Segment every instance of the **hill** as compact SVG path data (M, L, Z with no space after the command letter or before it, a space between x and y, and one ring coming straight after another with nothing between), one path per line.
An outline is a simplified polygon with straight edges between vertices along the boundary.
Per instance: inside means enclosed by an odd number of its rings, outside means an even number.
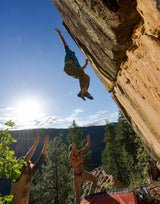
M45 136L48 135L50 136L50 140L52 140L57 136L61 137L63 142L67 145L67 142L66 137L69 131L69 129L57 129L51 128L53 129L37 129L25 130L11 131L10 134L11 134L13 138L17 140L17 143L12 144L12 149L14 150L17 157L20 157L25 154L34 142L34 140L37 134L39 134L40 138L40 142L35 153L32 158L32 161L35 162L35 161L39 155L43 145L43 141ZM92 158L92 160L94 164L94 168L99 166L101 163L101 158L100 160L101 155L101 151L104 149L104 145L105 145L103 141L105 130L105 126L91 126L89 127L80 127L79 130L83 132L82 139L85 139L88 134L90 135L91 141Z

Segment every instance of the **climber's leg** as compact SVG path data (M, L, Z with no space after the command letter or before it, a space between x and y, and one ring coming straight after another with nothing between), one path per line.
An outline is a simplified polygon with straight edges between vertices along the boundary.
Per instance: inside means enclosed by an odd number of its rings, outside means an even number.
M92 174L86 171L82 173L84 174L82 176L83 180L93 181L91 182L93 182L90 192L90 194L93 194L95 190L97 183L97 178Z
M76 204L80 204L80 190L82 182L82 177L80 175L76 175L75 177L74 175L74 184L75 198L75 202Z

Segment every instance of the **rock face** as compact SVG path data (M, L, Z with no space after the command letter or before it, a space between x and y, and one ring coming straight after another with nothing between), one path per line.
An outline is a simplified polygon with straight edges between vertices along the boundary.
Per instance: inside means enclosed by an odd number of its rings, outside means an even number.
M108 189L108 190L112 187L113 189L124 188L126 187L116 178L111 175L108 175L103 168L103 167L99 166L101 167L99 167L95 169L91 172L97 179L98 181L97 186L94 193L97 193L102 192ZM83 199L88 195L89 195L91 188L92 182L88 181L85 181L83 184L83 194L81 198L82 199Z
M125 186L116 178L111 175L108 175L103 168L103 167L100 166L92 171L91 173L96 176L96 177L98 181L97 186L94 193L105 192L106 190L110 190L106 192L109 192L111 189L112 186L114 190L117 189L121 189L123 192L123 188L125 192ZM147 197L148 201L153 201L148 203L157 204L159 204L160 202L160 181L153 181L149 184L145 184L144 186L147 190L149 194L149 196L147 193ZM81 196L81 200L85 199L85 197L89 195L92 183L88 181L84 182L82 187L83 189L83 195ZM129 189L132 190L137 194L138 188L139 190L141 186L139 186Z
M154 198L152 203L155 204L159 204L160 202L160 181L154 181L156 182L152 182L151 184L146 186L148 191L150 194L152 198Z
M153 158L158 161L160 160L160 85L159 87L160 78L160 4L159 0L94 0L51 0L63 18L65 27L82 51L86 57L90 59L92 67L99 78L107 90L107 91L112 92L112 97L119 107L128 121L139 135L148 151Z
M131 36L131 31L134 25L138 23L139 19L139 16L137 12L135 12L136 8L136 2L129 0L125 0L120 4L115 0L106 1L98 0L64 0L51 0L59 12L62 17L64 21L64 25L70 34L82 51L86 57L87 57L91 60L91 64L94 70L99 77L105 87L109 92L113 87L113 82L116 81L116 77L120 67L120 65L125 56L126 51L132 43ZM123 10L124 5L127 9Z

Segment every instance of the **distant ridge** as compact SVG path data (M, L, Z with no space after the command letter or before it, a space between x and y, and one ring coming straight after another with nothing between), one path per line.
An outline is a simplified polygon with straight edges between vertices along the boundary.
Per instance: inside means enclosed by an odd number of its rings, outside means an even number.
M52 140L57 136L61 137L63 142L67 145L67 138L66 140L67 135L69 132L69 128L50 128L44 129L46 128L42 128L40 129L34 129L20 130L10 131L11 136L18 141L12 145L12 149L14 150L17 157L19 157L25 154L31 146L32 145L37 134L39 134L41 138L39 145L37 149L39 150L37 153L38 155L43 144L43 140L46 135L49 135L51 140ZM105 125L101 126L95 126L83 127L79 127L79 130L82 131L83 135L82 134L82 139L85 139L88 134L90 135L91 139L91 147L92 155L91 160L94 164L93 168L95 168L101 165L101 151L104 149L105 145L103 140L104 138L105 129ZM33 155L33 162L37 159L35 155L37 154ZM114 126L117 123L113 123Z

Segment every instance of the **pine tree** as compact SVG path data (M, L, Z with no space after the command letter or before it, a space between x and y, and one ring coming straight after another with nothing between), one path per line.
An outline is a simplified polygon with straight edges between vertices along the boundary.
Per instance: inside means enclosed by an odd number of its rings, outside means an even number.
M124 185L129 186L133 186L139 184L143 184L144 182L143 171L141 164L143 160L144 162L149 156L146 151L139 138L132 129L126 120L120 112L119 115L118 122L115 128L112 124L107 124L106 126L106 130L104 140L106 144L106 146L103 152L102 153L102 162L104 169L108 172L106 173L111 174L120 180Z
M136 159L137 149L137 143L135 142L136 136L135 132L132 129L122 114L119 111L118 125L117 123L116 130L116 141L120 155L120 159L119 164L120 162L121 176L121 181L126 185L132 184L134 183L134 179L133 172L137 171L136 170L137 158Z
M142 184L141 185L147 182L145 177L144 172L147 170L142 168L145 168L141 165L146 161L150 161L153 162L153 165L155 161L153 160L146 150L139 137L137 135L135 142L136 142L138 147L137 150L137 154L136 156L138 161L137 164L137 169L138 169L136 177L137 179L136 185Z
M74 141L76 144L76 146L79 151L80 149L85 147L86 146L86 142L87 142L85 138L84 141L82 137L83 133L76 124L75 120L73 120L73 122L70 128L69 132L67 136L67 141L70 146ZM91 162L90 163L91 157L91 150L87 150L89 151L87 152L83 155L83 161L84 167L86 170L90 170L92 167L93 166Z
M34 181L34 183L31 188L30 198L30 202L31 204L36 203L42 204L47 203L54 204L69 203L69 204L73 203L73 197L74 195L73 190L71 165L70 165L68 157L69 153L68 148L62 141L60 137L55 137L54 140L49 143L48 149L44 165L42 166L41 173L39 173Z
M142 166L141 167L142 159L144 162L147 158L151 158L150 157L146 151L139 138L130 126L127 121L121 113L119 111L119 116L118 123L116 127L116 137L117 143L121 158L121 163L120 168L123 173L121 178L124 184L128 186L132 186L145 183L144 182L144 178Z
M107 123L106 125L105 132L106 130L104 137L104 141L106 144L104 151L102 153L102 165L104 169L105 169L108 174L112 174L114 176L118 178L121 178L121 172L119 166L119 155L117 151L116 135L114 125L110 123Z

